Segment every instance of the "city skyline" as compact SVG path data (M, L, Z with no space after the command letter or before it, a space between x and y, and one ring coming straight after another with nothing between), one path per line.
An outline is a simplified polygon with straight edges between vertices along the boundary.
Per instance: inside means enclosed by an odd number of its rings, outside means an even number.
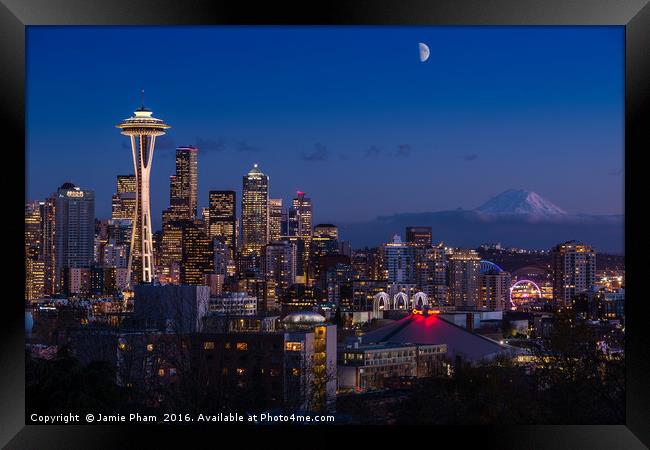
M445 28L366 27L334 30L330 28L183 28L169 32L156 28L61 29L29 30L27 199L45 198L66 180L97 193L97 217L109 217L116 175L132 173L130 153L110 126L136 108L140 87L145 89L147 106L176 126L158 143L152 171L152 218L154 229L160 229L161 211L168 206L168 181L173 172L175 146L195 145L199 150L199 206L207 206L209 190L234 190L241 195L241 177L256 162L270 178L269 197L290 200L299 189L315 199L314 223L361 221L388 214L475 207L505 189L519 187L537 191L571 213L622 214L623 202L622 30L614 27L561 28L557 27ZM128 62L108 70L109 56L123 42L139 35L145 39L162 38L178 61L171 70L167 56L132 80ZM53 60L42 52L58 42L64 50L57 58L75 57L73 70L52 74ZM223 66L206 59L194 68L186 62L202 52L222 57ZM68 110L82 111L85 107L93 110L72 127L65 125ZM433 52L426 64L417 59L417 41L427 41ZM192 35L202 37L188 55L177 53ZM593 176L577 182L566 175L578 166ZM266 77L245 71L246 66L267 68ZM445 185L462 175L465 183L450 191ZM372 39L379 46L354 54ZM83 46L93 46L97 53L84 57ZM255 49L264 50L250 62L246 57ZM219 69L207 78L201 67ZM239 39L223 44L224 33ZM181 88L170 89L170 83L184 81ZM67 105L57 101L60 94L68 97ZM82 64L86 57L93 59L92 67ZM54 104L64 113L52 115ZM517 49L517 57L504 60ZM337 174L334 184L328 173ZM84 139L90 132L98 138ZM591 156L586 165L584 151ZM86 151L89 141L95 150Z

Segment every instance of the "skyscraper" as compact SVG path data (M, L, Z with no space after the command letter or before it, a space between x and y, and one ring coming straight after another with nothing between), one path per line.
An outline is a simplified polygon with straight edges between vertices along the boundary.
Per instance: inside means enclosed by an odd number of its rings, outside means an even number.
M317 238L318 237L326 237L330 239L337 240L339 239L338 232L338 226L331 224L319 224L314 227L313 233L313 237Z
M309 266L310 256L310 247L313 234L312 223L312 203L311 199L306 197L304 192L298 191L296 196L292 201L292 205L288 212L288 232L289 236L297 237L304 242L304 249L302 265L306 276L306 284L311 285Z
M302 237L306 242L307 247L313 234L312 229L312 203L311 199L306 197L304 192L298 191L296 196L293 200L288 219L289 235Z
M394 235L392 242L384 245L384 259L388 275L388 282L398 284L409 284L415 282L415 256L414 247L404 244L399 235Z
M427 248L432 246L432 227L417 226L415 227L406 227L406 240L408 244L413 245L419 247Z
M248 256L254 253L261 257L263 247L268 243L269 233L268 221L269 177L263 174L256 163L253 167L243 178L242 215L242 255Z
M509 309L509 292L511 277L510 273L493 269L481 274L480 279L481 284L479 298L480 299L479 306L485 308L492 310L498 310Z
M553 263L553 281L554 298L559 302L565 305L570 305L575 296L581 294L590 292L595 283L596 259L596 253L591 246L575 241L569 241L564 243L559 244L552 249Z
M117 220L133 220L135 214L137 185L135 175L117 175L116 192L112 197L112 211L111 218Z
M448 256L449 292L449 296L451 304L457 307L464 308L474 308L479 306L480 280L480 256L473 250L458 250Z
M214 272L214 263L213 244L204 231L202 222L197 220L184 222L182 229L182 259L180 267L180 283L190 285L206 285L205 276Z
M231 258L233 257L233 253L237 246L237 238L236 197L235 191L209 191L209 217L208 236L212 239L219 239L231 249Z
M198 194L198 169L197 164L198 148L191 146L186 146L176 148L176 171L175 175L170 176L170 210L173 212L174 220L194 220L197 214Z
M66 269L77 268L88 268L93 264L94 258L95 205L94 198L94 191L88 190L83 190L71 183L66 182L57 190L55 210L55 238L56 270L57 286L61 286L62 277Z
M415 247L415 282L419 289L427 294L431 302L437 305L445 305L447 301L448 288L447 290L445 251L444 246L439 245L435 247Z
M282 236L283 203L282 199L269 199L269 239L271 242L280 240Z
M161 120L153 117L151 112L142 104L132 117L126 119L117 125L122 134L130 137L133 158L136 178L136 205L134 217L128 268L129 283L152 282L154 277L153 256L153 245L150 206L150 173L156 137L165 134L165 130L171 127Z
M45 269L41 251L43 238L42 233L41 205L37 202L29 202L25 208L25 300L31 300L41 298L44 294L44 285Z
M52 296L58 292L57 280L56 257L56 234L55 230L56 224L56 194L54 194L44 200L41 205L41 214L42 238L41 251L44 268L44 294Z
M180 269L182 258L182 242L183 226L184 222L180 221L165 221L163 227L161 241L159 246L161 253L158 258L160 262L161 267L157 269L159 281L163 284L175 284L179 283Z
M286 241L277 241L269 244L265 247L264 260L264 269L266 278L274 280L281 289L286 290L290 286L295 283L297 255L296 247L294 243Z

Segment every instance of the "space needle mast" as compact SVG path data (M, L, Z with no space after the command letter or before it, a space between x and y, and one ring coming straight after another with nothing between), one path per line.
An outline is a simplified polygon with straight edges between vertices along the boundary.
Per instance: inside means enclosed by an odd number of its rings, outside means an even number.
M144 106L144 90L141 91L142 99L141 106L135 111L133 116L124 120L115 127L120 129L122 134L130 137L134 165L136 177L136 205L133 220L127 274L128 287L132 288L133 284L144 283L151 283L154 277L152 233L150 207L150 173L156 137L165 134L165 130L171 127L160 119L154 118L151 111Z

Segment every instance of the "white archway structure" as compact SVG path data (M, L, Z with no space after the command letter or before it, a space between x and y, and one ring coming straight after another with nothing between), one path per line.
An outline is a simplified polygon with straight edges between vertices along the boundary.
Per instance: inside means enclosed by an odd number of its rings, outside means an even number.
M412 307L415 308L421 308L429 305L428 296L423 292L418 292L413 296L412 303Z
M380 292L373 297L373 313L377 313L380 311L388 310L392 309L391 300L389 295L384 292Z
M399 310L404 310L408 308L409 306L409 299L407 295L403 292L399 292L394 296L393 301L394 309Z
M402 311L414 308L421 308L429 305L428 296L423 292L418 292L409 298L408 294L404 292L398 292L391 298L386 292L380 292L373 297L373 313L377 314L381 311L401 310Z

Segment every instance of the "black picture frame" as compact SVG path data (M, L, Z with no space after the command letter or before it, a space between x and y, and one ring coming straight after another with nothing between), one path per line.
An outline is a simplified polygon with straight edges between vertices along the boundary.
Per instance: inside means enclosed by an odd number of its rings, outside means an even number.
M647 0L581 0L577 1L555 0L449 0L441 1L407 0L394 1L382 0L286 3L266 2L255 3L200 0L122 0L100 1L68 0L0 0L0 68L0 113L3 127L5 167L25 168L25 39L27 26L62 25L274 25L611 25L625 26L625 168L626 258L632 261L627 270L626 339L626 424L609 426L522 426L427 428L426 435L452 435L451 442L501 448L641 449L650 445L650 394L646 374L650 373L650 348L646 345L643 319L647 317L648 301L641 296L641 266L634 263L643 255L642 210L648 206L642 199L644 167L635 161L649 150L647 116L650 100L650 7ZM206 437L209 443L216 443L222 433L247 433L234 427L215 431L215 427L112 426L74 425L49 426L25 425L24 324L20 276L24 276L20 264L14 262L16 276L6 275L4 286L11 286L3 302L3 323L0 348L0 445L10 449L27 448L166 448L177 435L192 436L190 443ZM370 431L351 436L354 441L366 446L381 442L384 437L417 434L417 430L404 432L392 427L374 427ZM7 182L5 193L15 211L4 216L14 234L24 226L19 210L23 211L25 199L10 189ZM342 442L333 435L343 427L330 427L327 431L301 426L301 432L329 446L337 446ZM3 241L6 261L14 254L21 259L23 250L20 240L11 238ZM253 432L253 438L270 428L282 439L289 431L281 427L258 427ZM299 438L295 445L306 443Z

